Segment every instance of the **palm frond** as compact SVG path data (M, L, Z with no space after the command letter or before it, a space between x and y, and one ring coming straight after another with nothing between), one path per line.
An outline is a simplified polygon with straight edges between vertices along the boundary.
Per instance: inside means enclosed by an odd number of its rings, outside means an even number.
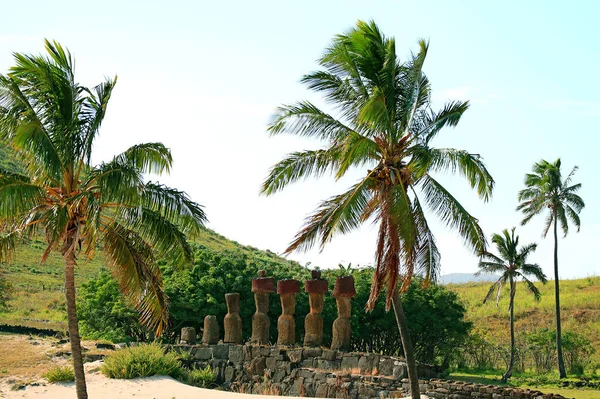
M0 229L0 262L10 262L14 257L16 251L16 247L20 239L20 235L18 231L14 230L6 234L2 234Z
M307 101L303 101L292 105L286 105L279 107L277 112L269 124L268 131L271 135L286 133L303 137L313 137L328 141L336 141L341 139L354 130L332 116L320 110L319 108Z
M119 284L120 290L130 302L134 304L140 312L140 321L148 327L156 331L159 336L165 331L168 324L168 299L162 288L162 275L152 253L152 249L137 233L118 224L106 224L104 228L103 240L107 262L115 278Z
M147 143L135 145L131 147L121 154L115 157L114 161L119 164L125 164L133 167L141 173L151 173L160 175L165 172L169 173L172 166L172 156L170 150L161 143L156 142L154 143Z
M435 112L431 110L422 117L423 124L418 131L414 133L415 137L418 137L422 139L425 145L428 145L433 138L446 126L453 127L457 126L457 125L465 111L466 112L470 105L468 101L452 101L445 104L442 110Z
M524 277L529 275L533 276L539 281L545 284L547 282L547 278L540 266L537 264L529 264L525 263L520 266L521 270L521 273Z
M435 212L442 222L448 226L457 230L468 247L477 254L483 253L488 245L484 234L476 218L469 214L466 210L445 188L429 175L425 175L421 182L421 188L426 202L432 211Z
M362 216L371 197L369 189L373 183L369 175L360 182L352 186L349 190L342 194L333 197L328 200L322 202L315 212L306 219L304 227L300 231L285 251L286 254L298 250L305 251L311 249L318 239L322 248L337 233L344 234L356 228L363 221Z
M156 212L170 222L178 226L184 234L194 236L199 233L202 227L208 220L202 206L191 200L187 193L157 183L149 182L143 185L140 202L142 206L147 208Z
M269 174L263 183L261 189L261 193L267 195L271 195L281 190L288 185L293 183L301 179L305 179L312 176L319 177L335 167L339 160L340 149L336 146L325 150L309 150L301 152L294 152L270 168Z
M0 219L12 219L21 215L40 205L44 199L44 190L37 185L23 180L22 176L14 174L2 174L0 177Z

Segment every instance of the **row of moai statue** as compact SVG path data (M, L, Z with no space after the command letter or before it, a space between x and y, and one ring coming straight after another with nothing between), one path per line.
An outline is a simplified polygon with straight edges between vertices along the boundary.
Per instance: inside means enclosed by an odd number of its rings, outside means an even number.
M310 310L305 319L305 328L304 345L314 347L321 346L323 339L323 321L322 314L324 306L324 294L328 292L328 284L326 280L321 278L321 272L315 269L312 273L311 279L305 282L305 290L308 294ZM351 336L351 299L356 293L352 276L346 276L337 278L332 296L337 300L338 317L333 323L331 348L335 350L349 348ZM252 330L251 343L260 344L269 344L270 320L268 315L269 305L269 294L275 291L274 279L266 276L266 271L260 270L257 278L252 280L252 291L255 297L256 311L252 318ZM296 344L295 327L295 295L300 292L300 281L290 279L277 281L277 292L280 296L282 309L282 313L279 317L277 325L278 331L277 345L292 345ZM240 308L240 298L239 293L230 293L225 295L228 312L224 320L224 343L242 343L242 321L239 314ZM208 344L216 344L219 339L219 327L215 315L205 316L204 322L203 343ZM195 334L195 330L184 328L182 332L182 342L188 342L192 340L191 334Z

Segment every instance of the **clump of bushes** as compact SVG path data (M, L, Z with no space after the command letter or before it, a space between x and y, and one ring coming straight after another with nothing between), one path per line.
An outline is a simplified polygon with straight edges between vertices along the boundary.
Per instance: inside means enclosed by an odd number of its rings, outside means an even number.
M63 382L71 382L75 380L73 368L65 366L58 366L50 369L42 376L47 379L50 383Z
M209 387L216 382L216 374L209 365L205 369L191 369L193 370L182 369L182 373L179 379L186 384L200 387L205 388Z
M179 378L182 374L181 365L176 353L171 352L166 353L163 347L155 343L150 344L143 344L138 346L125 348L106 356L101 370L103 374L110 378L123 379L128 379L158 375L168 375L175 378Z

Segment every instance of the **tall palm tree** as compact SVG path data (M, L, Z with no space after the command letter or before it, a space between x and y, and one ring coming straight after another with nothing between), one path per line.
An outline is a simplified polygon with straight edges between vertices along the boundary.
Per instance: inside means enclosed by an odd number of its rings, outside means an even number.
M510 232L506 229L502 231L502 235L494 234L491 241L496 245L498 256L488 252L484 252L479 263L480 273L501 273L499 279L493 283L483 301L485 303L496 293L496 305L498 305L504 285L508 283L510 292L509 303L511 344L510 361L507 369L502 378L502 382L506 382L511 376L513 371L515 356L514 308L514 301L518 279L522 280L538 302L542 298L539 290L526 276L533 276L545 284L547 280L545 275L539 265L527 263L528 256L537 249L537 244L529 244L518 248L519 237L515 235L515 227Z
M565 238L568 233L570 220L580 231L580 221L579 214L585 206L584 201L576 193L581 187L580 183L572 184L572 179L578 168L576 165L563 181L561 174L561 161L559 157L553 164L543 160L534 164L532 172L525 176L525 189L521 190L518 195L519 204L516 210L521 210L525 216L520 224L526 225L534 216L548 211L542 236L545 238L550 229L553 228L554 242L554 270L555 292L556 324L556 337L558 364L560 378L567 378L562 349L560 307L560 297L558 267L558 224L560 224Z
M48 245L41 262L53 251L61 252L65 262L65 285L69 334L72 351L78 399L87 398L76 309L74 272L80 255L88 259L102 243L108 264L119 283L121 290L140 309L142 322L160 334L168 323L167 298L163 292L161 273L154 256L167 254L176 264L191 263L194 254L186 241L186 234L195 234L206 220L203 210L184 193L157 183L144 182L143 173L161 174L170 170L172 162L170 151L160 143L137 144L108 162L93 167L90 162L94 140L98 135L116 79L109 79L90 90L75 82L72 55L58 43L46 41L47 57L14 53L15 63L7 75L0 75L0 140L14 147L23 161L25 173L19 174L0 170L0 260L5 261L14 255L15 248L23 236L43 234Z
M382 289L387 288L387 309L393 304L408 365L412 396L419 397L416 364L398 291L407 288L414 272L421 272L430 280L435 280L439 272L440 253L425 215L424 204L445 224L457 230L469 248L478 254L485 250L486 240L477 220L444 188L431 173L441 171L459 172L485 201L490 198L494 183L481 158L466 151L449 148L432 148L431 143L443 127L456 125L469 106L468 102L449 102L437 113L431 107L430 84L422 69L428 50L428 42L419 41L419 51L403 63L397 58L394 38L385 38L374 22L358 21L356 27L344 34L336 36L319 61L324 69L304 76L301 81L311 89L324 94L327 101L336 106L337 116L326 113L308 101L280 107L269 127L271 135L284 133L320 139L325 143L324 149L294 152L272 167L260 191L268 196L299 180L312 176L319 177L330 171L338 180L352 168L364 170L365 175L347 191L323 201L314 213L309 217L286 251L307 250L318 242L321 248L337 235L350 232L369 220L379 224L376 258L376 270L373 276L371 295L366 307L372 310Z

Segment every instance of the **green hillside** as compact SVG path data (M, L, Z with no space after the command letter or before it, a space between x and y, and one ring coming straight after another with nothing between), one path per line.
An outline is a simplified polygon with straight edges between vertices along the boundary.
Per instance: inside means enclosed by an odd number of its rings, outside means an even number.
M25 241L20 247L14 260L6 264L0 264L0 270L12 287L8 302L8 311L0 311L0 324L13 324L41 328L66 329L66 318L63 288L63 269L64 265L60 254L54 252L43 265L39 263L45 248L44 243L39 240ZM255 262L265 261L278 263L284 266L291 266L300 267L297 263L284 259L269 251L262 251L253 247L241 245L234 241L229 240L209 229L204 229L193 243L205 247L213 252L233 251L243 254ZM80 259L76 274L76 282L77 286L96 276L104 262L102 252L98 251L92 260Z
M571 280L562 280L560 285L561 291L561 316L563 333L570 331L582 335L591 341L591 346L596 350L591 356L591 366L596 369L600 369L600 276ZM504 347L508 347L510 341L508 303L508 288L503 294L498 308L493 300L485 304L481 303L492 283L469 283L447 286L457 293L467 308L467 317L473 324L473 329L490 344ZM519 283L515 301L515 324L517 343L522 342L524 336L527 332L542 328L555 329L555 319L554 282L550 281L546 284L536 283L542 294L541 302L536 302L523 284Z

